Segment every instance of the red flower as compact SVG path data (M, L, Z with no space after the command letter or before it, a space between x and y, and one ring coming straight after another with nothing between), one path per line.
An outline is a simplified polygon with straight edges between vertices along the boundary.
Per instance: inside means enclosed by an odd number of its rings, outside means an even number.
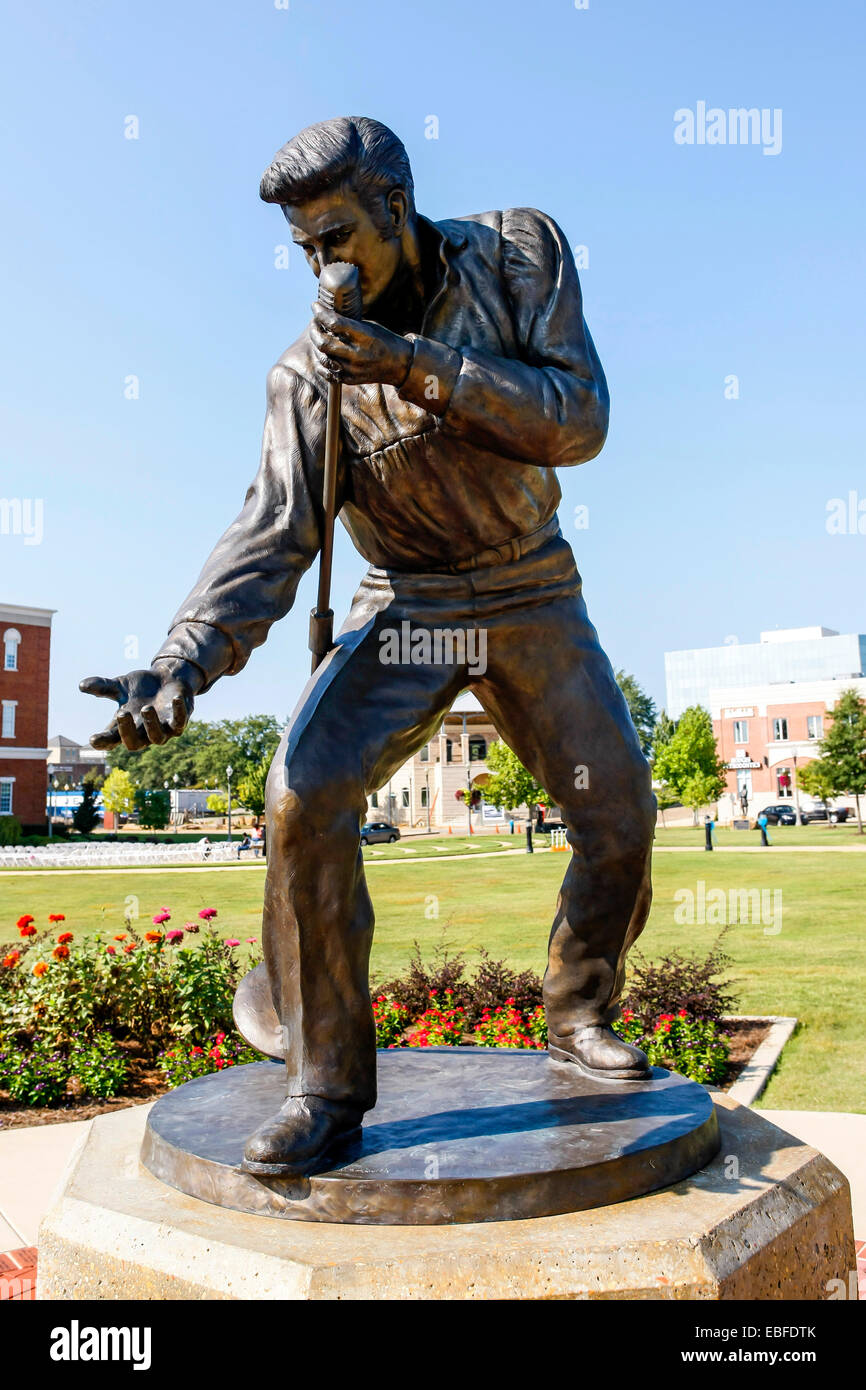
M40 960L34 965L32 973L38 977L42 977L48 971L48 966L46 962Z
M130 954L134 952L136 948L135 943L129 943L124 946L124 953Z
M48 921L54 923L61 922L65 920L65 915L61 913L59 914L49 914Z
M126 933L114 934L114 940L121 942L126 941Z
M66 959L70 955L68 946L61 944L54 948L52 953L55 959L60 960Z
M106 953L113 955L116 954L116 948L112 946L108 946L106 949Z
M163 939L163 934L158 931L149 931L145 933L145 939L146 941L154 944L161 943Z
M36 935L37 931L36 927L32 924L34 919L30 918L22 918L18 924L19 933L22 938L30 937Z
M29 915L24 915L18 919L16 924L19 930L20 931L35 921L34 916L27 914Z
M73 940L73 933L69 932L63 932L58 936L57 941L60 944L65 944Z
M687 1012L684 1008L678 1011L677 1017L683 1019L687 1017Z
M5 968L11 968L15 966L20 958L21 952L16 950L13 950L5 957L2 963Z

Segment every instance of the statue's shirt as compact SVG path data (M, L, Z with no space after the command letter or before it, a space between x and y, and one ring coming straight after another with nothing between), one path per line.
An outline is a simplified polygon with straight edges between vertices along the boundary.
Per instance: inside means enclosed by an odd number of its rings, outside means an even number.
M572 254L559 227L534 209L514 209L424 225L437 243L443 274L414 341L412 366L402 386L372 385L343 387L341 465L338 498L340 516L360 553L374 566L406 575L446 570L504 542L535 533L553 518L561 494L554 469L593 458L603 444L607 423L607 393L603 373L583 317L581 295ZM327 394L307 328L271 371L260 467L241 512L217 544L157 656L178 656L198 664L211 684L220 674L237 672L293 601L299 579L319 552L323 517L322 484Z

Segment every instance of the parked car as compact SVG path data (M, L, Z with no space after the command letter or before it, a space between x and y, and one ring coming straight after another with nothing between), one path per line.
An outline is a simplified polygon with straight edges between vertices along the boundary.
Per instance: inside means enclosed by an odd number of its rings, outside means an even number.
M792 806L786 805L772 805L764 808L762 813L766 815L769 824L774 825L780 824L794 826L797 822L796 810Z
M362 828L360 842L362 846L383 842L392 843L400 839L400 830L395 826L386 822L366 823Z
M833 824L846 822L848 818L850 808L846 807L830 808L823 806L815 806L809 810L801 810L801 820L804 825L814 821L828 821Z

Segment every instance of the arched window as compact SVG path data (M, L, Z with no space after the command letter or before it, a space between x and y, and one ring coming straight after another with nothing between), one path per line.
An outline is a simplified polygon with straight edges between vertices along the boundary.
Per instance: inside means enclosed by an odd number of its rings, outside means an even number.
M18 630L11 628L5 631L3 635L4 655L3 669L7 671L18 671L18 648L21 641L21 635Z

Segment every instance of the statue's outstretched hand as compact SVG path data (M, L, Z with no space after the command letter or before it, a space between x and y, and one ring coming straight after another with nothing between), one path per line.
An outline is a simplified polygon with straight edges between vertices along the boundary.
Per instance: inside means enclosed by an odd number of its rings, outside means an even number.
M140 750L151 744L161 744L182 733L192 713L194 702L194 693L191 685L174 670L168 666L133 671L115 678L92 677L82 680L79 687L82 692L118 701L118 711L104 730L90 738L90 745L98 749L108 749L122 742L128 750Z

